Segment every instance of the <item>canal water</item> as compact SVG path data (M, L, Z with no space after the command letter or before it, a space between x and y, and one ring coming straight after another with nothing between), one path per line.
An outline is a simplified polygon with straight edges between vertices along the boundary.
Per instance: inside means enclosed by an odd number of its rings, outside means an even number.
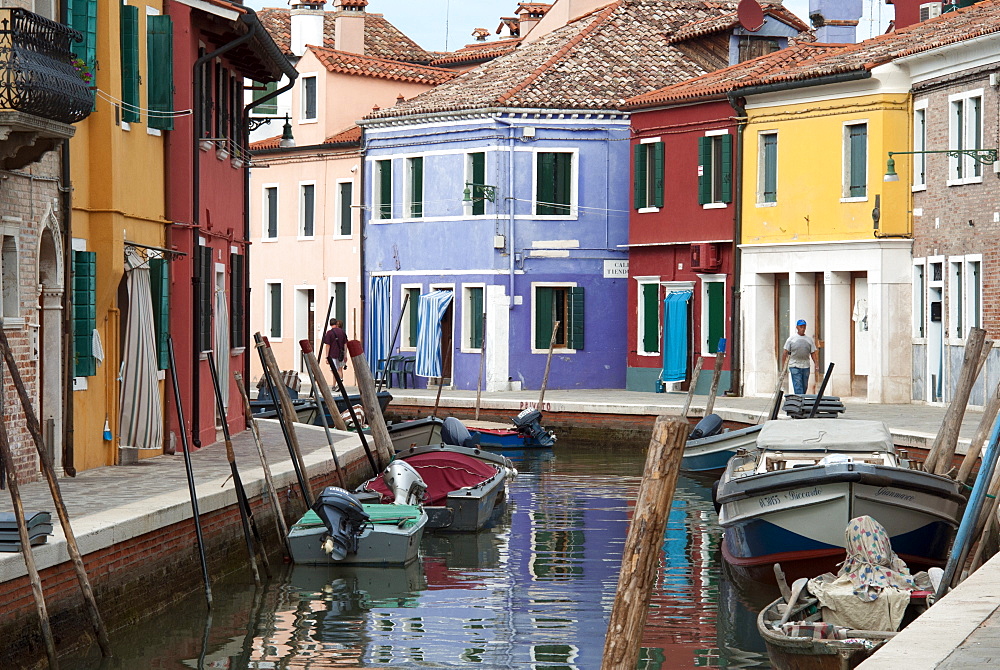
M494 528L478 534L424 535L421 560L405 568L354 568L287 566L264 588L255 590L244 575L212 586L215 607L209 619L200 593L180 606L112 638L118 657L110 664L82 658L65 667L96 668L528 668L536 670L596 670L600 667L607 623L614 598L624 540L645 461L641 451L575 447L561 442L554 451L508 452L521 474L509 485L508 505ZM663 556L646 623L638 668L660 670L712 667L768 668L766 653L754 627L755 610L770 594L744 592L721 570L720 533L711 501L710 483L681 476L678 483L663 545Z

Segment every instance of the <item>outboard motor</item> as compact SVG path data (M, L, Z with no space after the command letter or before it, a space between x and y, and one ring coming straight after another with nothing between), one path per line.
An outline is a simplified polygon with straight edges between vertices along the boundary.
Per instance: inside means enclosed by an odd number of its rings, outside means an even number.
M359 537L370 518L359 501L346 490L338 487L327 487L321 492L312 508L326 526L328 534L323 543L323 548L335 560L342 560L349 554L356 553Z
M546 431L540 424L542 416L541 412L534 408L527 408L523 410L512 420L519 433L532 439L543 447L552 447L556 439L555 435L550 431Z
M398 459L391 462L382 475L386 484L395 496L393 504L412 505L419 505L424 499L427 489L427 485L416 470L410 464Z
M688 439L693 440L712 436L721 433L723 429L723 419L718 415L713 413L708 415L698 422L695 427L691 432Z
M441 439L444 444L473 448L478 447L478 442L471 434L466 426L458 419L454 417L447 417L444 421L441 430Z

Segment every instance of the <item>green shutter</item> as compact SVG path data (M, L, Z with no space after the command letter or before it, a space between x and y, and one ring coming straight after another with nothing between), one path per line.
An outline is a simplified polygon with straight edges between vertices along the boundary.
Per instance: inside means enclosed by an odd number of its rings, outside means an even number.
M724 286L723 282L707 282L706 287L706 295L707 305L702 306L708 318L707 322L708 328L706 336L706 343L705 352L717 352L719 340L725 337L725 305Z
M96 327L96 252L73 251L73 272L74 276L73 291L74 376L80 377L96 375L96 359L93 354L93 332Z
M139 12L138 7L130 5L122 5L120 18L121 68L122 102L123 100L122 119L126 122L136 122L140 121L139 106L139 79L138 16Z
M342 182L340 185L340 215L339 235L348 236L352 234L352 218L353 182Z
M572 154L568 153L555 153L555 169L554 202L558 204L554 209L553 214L562 215L569 215L571 211L569 206L572 201L572 182L573 178L572 169Z
M195 249L198 256L198 297L200 304L200 318L198 326L198 338L199 352L213 350L212 323L212 298L214 285L213 260L213 253L210 247L200 245Z
M763 180L763 202L777 202L776 193L777 185L776 181L777 163L777 134L766 134L761 136L762 145L764 154L763 167L764 171Z
M470 298L469 313L471 335L470 344L472 348L482 348L483 344L483 293L484 289L479 287L470 288Z
M732 200L732 175L733 171L732 162L732 137L729 133L720 137L721 145L721 182L722 186L721 193L721 201L729 204Z
M313 237L315 232L315 185L310 184L302 185L302 190L301 194L302 200L302 236L307 237Z
M636 144L634 154L634 209L640 209L647 206L647 157L648 145L644 144Z
M281 328L282 322L282 307L281 284L273 283L269 285L269 293L268 297L270 304L270 337L277 338L282 336Z
M642 284L642 290L643 320L642 327L643 337L642 352L647 353L658 353L660 349L659 324L659 284Z
M411 209L410 213L411 217L416 218L422 217L423 193L423 158L414 158L410 159L411 173L411 184L410 188L411 202Z
M408 347L415 348L417 344L418 322L418 307L420 292L420 288L409 288L407 291L410 297L407 303L408 317Z
M150 277L156 348L156 354L158 369L164 370L169 368L168 360L167 341L169 333L169 287L168 262L162 258L156 258L149 261Z
M266 238L276 238L278 235L278 191L277 187L269 187L265 189L265 196L267 203L267 211L268 213Z
M654 154L654 177L653 181L654 191L652 200L654 207L662 207L664 203L664 176L665 146L663 142L658 142L653 144Z
M471 153L471 181L475 184L486 184L485 158L486 153ZM472 215L481 215L485 214L485 200L483 191L480 187L478 194L473 188L473 192Z
M70 47L75 55L84 61L95 77L90 85L96 85L96 71L94 67L96 63L97 2L98 0L69 0L67 7L67 13L72 27L82 33L84 40L80 42L73 42Z
M247 346L244 328L246 287L245 264L243 255L230 253L231 282L230 303L230 348L243 348Z
M867 193L867 124L862 124L849 126L850 176L849 193L850 197L864 197Z
M390 219L392 216L392 187L391 160L378 161L379 169L379 219Z
M258 82L254 82L253 87L260 90L254 90L253 95L253 101L256 101L272 93L277 90L278 82L271 82L264 84ZM253 114L260 115L277 115L278 111L277 100L277 96L253 108Z
M537 153L536 203L536 215L548 215L554 213L555 191L555 154L550 152Z
M334 287L334 295L335 305L334 318L346 323L347 311L346 282L335 282Z
M711 202L712 198L711 190L712 178L712 137L699 137L698 142L699 163L698 190L698 200L699 204L707 204Z
M584 287L573 287L569 289L570 295L570 309L568 329L568 348L579 350L584 349Z
M167 114L173 111L173 100L174 84L173 80L172 21L171 16L158 15L147 17L147 91L149 112L148 123L150 128L165 130L173 130L173 117L166 115L159 115L155 113Z
M553 311L553 289L548 287L536 287L535 292L535 349L548 350L554 324Z

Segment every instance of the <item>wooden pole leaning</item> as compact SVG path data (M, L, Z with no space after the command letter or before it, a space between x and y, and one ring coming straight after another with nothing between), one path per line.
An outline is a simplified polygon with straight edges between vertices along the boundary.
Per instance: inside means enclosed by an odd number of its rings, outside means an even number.
M712 413L717 396L719 383L721 376L722 367L725 359L726 343L726 338L720 338L717 349L713 371L713 376L704 415L707 416Z
M972 438L969 449L962 462L956 478L960 483L967 483L974 467L980 456L994 420L1000 412L1000 384L998 384L993 394L986 403L979 426Z
M335 382L347 407L347 411L351 419L369 463L372 470L372 475L376 476L381 472L377 460L370 447L362 424L357 415L341 376L338 370L334 369L333 374Z
M335 298L331 296L328 303L328 308L323 326L323 330L324 336L329 327L329 323L334 306ZM325 342L323 337L321 337L318 348L318 356L321 356L324 348Z
M435 402L431 416L436 418L439 407L442 391L444 384L444 373L445 369L449 368L451 359L451 347L450 347L442 353L442 364L441 377L438 378L438 386L436 394Z
M346 423L337 409L337 405L330 388L323 375L319 361L313 352L310 340L301 340L300 344L305 362L326 407L326 411L330 414L336 429L343 431L348 431ZM318 405L318 410L322 412L323 408Z
M248 394L243 381L242 375L239 371L235 371L234 376L242 401L247 423L251 431L263 470L268 493L274 512L276 528L286 550L286 555L291 556L287 538L288 530L270 469L263 447L256 421L253 416Z
M557 332L561 322L557 320L553 326L543 377L538 402L536 408L538 411L542 411L544 397L548 382L551 361L555 344Z
M21 545L21 552L27 569L28 577L36 607L49 665L53 669L58 668L57 655L40 577L35 563L29 536L14 463L12 458L6 425L0 411L0 455L7 473L7 478Z
M703 358L699 355L696 360L689 387L689 391L684 405L681 411L680 416L686 419L691 405L697 384L703 365Z
M394 450L384 417L379 403L374 381L364 355L362 343L357 340L350 340L347 346L355 368L355 376L372 437L375 444L379 462L379 472L389 465L394 456Z
M654 584L666 527L684 448L691 425L683 418L659 416L654 425L643 476L625 543L616 595L610 617L604 648L602 670L632 670L636 668L648 607Z
M334 463L341 488L347 488L346 481L336 451L335 444L326 419L327 411L324 407L324 402L319 389L319 380L315 373L319 371L319 367L312 353L312 344L307 338L299 342L302 353L302 357L310 380L311 394L317 407L319 417L325 433ZM331 415L336 416L346 429L346 424L334 405ZM327 407L332 406L327 403Z
M38 420L10 348L6 335L0 327L0 351L8 369L22 407L28 430L32 437L39 459L43 475L46 481L66 539L67 549L77 577L96 636L98 644L104 657L108 658L113 655L111 645L91 587L84 563L80 553L50 457L46 448ZM12 467L7 466L8 473L13 473Z
M980 357L985 341L985 330L978 328L971 328L967 338L962 367L954 397L949 404L942 422L941 428L937 434L924 464L924 471L945 475L952 470L958 435L972 388L977 376Z

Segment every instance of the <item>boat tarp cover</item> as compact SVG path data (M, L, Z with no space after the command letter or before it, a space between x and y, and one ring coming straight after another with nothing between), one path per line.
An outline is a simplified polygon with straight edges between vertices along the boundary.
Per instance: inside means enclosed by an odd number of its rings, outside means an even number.
M891 433L883 422L879 421L832 419L804 419L800 420L773 420L765 423L757 438L757 446L762 449L778 451L810 451L814 450L838 452L889 452L894 451Z
M389 524L400 525L402 520L402 528L411 525L418 520L421 514L421 507L410 505L382 504L366 504L361 505L370 518L368 523L379 524ZM308 510L294 526L301 527L310 527L323 526L324 522L320 518L313 510Z
M688 333L687 302L692 296L693 292L689 290L669 292L664 300L663 355L663 364L660 379L665 382L680 382L685 380L687 371Z
M460 489L478 485L496 475L498 471L495 466L471 456L447 451L409 455L403 460L415 469L427 485L426 497L424 504L430 506L443 506L449 494ZM381 476L368 481L365 485L366 489L379 493L384 501L395 499Z

